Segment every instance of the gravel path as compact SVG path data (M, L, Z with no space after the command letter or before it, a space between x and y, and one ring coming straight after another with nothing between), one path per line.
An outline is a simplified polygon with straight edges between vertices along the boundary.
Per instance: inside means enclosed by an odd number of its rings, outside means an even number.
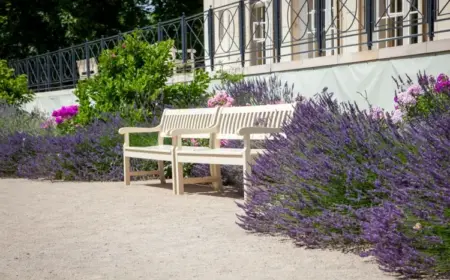
M288 280L365 279L394 279L379 270L376 264L364 260L356 256L336 252L296 248L291 242L270 237L248 234L235 224L237 208L232 197L217 196L203 188L187 186L188 195L174 196L168 186L152 185L148 182L136 182L126 188L120 183L54 183L43 181L5 179L0 181L0 279L72 279L153 279L203 279L207 280L272 279Z

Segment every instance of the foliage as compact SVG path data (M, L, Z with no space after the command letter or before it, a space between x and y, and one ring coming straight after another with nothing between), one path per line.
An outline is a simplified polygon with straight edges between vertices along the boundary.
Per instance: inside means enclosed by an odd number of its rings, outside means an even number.
M15 106L10 105L4 102L0 101L0 139L4 139L8 136L16 132L29 134L34 135L41 134L45 132L40 128L41 124L45 121L45 117L43 113L35 110L30 113L25 111L22 109Z
M123 137L117 133L119 128L128 124L118 116L108 115L96 120L92 123L69 134L63 135L51 133L51 130L42 130L48 133L34 135L30 133L16 132L0 140L0 176L35 178L90 181L119 181L123 179L123 157L122 153ZM133 134L130 140L132 145L139 146L155 145L157 141L156 137L145 137ZM156 170L156 163L145 160L133 159L132 167L138 170Z
M153 16L156 21L168 21L180 17L184 14L187 16L195 15L195 14L203 12L203 1L201 0L184 1L178 0L152 0L151 4L153 7Z
M215 73L214 78L220 80L222 85L223 85L226 83L236 83L241 81L244 80L245 76L242 74L233 74L222 70L219 70Z
M279 136L265 143L268 152L258 158L253 167L247 202L241 205L246 215L240 216L241 226L250 231L270 233L282 233L294 239L298 244L310 247L333 248L358 251L365 255L373 255L384 270L400 273L409 277L438 273L449 273L450 241L448 237L450 218L450 185L448 179L450 175L450 115L448 111L430 115L427 119L410 123L408 130L401 130L388 118L381 121L359 110L355 104L339 103L333 99L331 94L323 93L315 99L298 104L291 123L283 128L286 137Z
M84 42L87 38L88 40L99 39L101 35L110 36L115 35L121 32L132 30L140 26L148 25L148 12L144 7L149 4L149 0L102 0L98 1L90 0L78 0L74 1L62 0L30 1L18 1L6 0L0 2L0 57L7 58L23 58L30 55L40 54Z
M172 40L151 45L140 38L139 32L126 36L123 43L112 50L105 50L99 58L99 74L92 78L79 83L75 92L80 104L80 111L76 120L82 124L89 123L93 118L97 118L104 113L113 113L120 112L123 117L137 122L141 122L152 116L156 109L157 103L160 99L168 77L172 75L172 65L169 61L169 51L173 44Z
M202 107L205 103L207 99L208 95L206 91L208 87L211 80L208 74L203 69L199 69L195 71L195 72L193 81L186 83L178 83L170 85L165 86L163 90L163 94L162 101L163 103L175 108L189 108Z
M33 92L28 89L27 78L24 74L16 77L14 75L14 70L8 67L6 60L0 60L0 99L11 105L20 106L24 104L33 100L34 96Z

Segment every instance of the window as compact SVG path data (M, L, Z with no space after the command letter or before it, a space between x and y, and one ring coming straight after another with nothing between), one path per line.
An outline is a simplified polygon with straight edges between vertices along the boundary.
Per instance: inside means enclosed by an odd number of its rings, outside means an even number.
M260 65L265 64L266 56L266 41L267 29L268 27L266 23L267 12L266 1L254 1L250 3L251 7L251 13L250 17L251 23L252 45L251 50L251 65Z
M219 12L219 28L218 32L219 38L219 42L222 42L224 38L225 34L225 23L224 12L223 10Z

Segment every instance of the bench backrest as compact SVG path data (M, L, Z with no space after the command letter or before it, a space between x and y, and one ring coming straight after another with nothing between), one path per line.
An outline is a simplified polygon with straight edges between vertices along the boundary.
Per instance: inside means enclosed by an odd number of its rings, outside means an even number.
M218 115L219 108L202 108L198 109L165 109L162 116L160 124L161 128L160 137L170 137L168 134L171 130L176 129L200 129L207 128L212 126L216 123ZM192 138L210 138L210 134L198 134L194 135L188 135L185 137Z
M265 105L236 107L223 107L220 113L218 123L219 121L220 131L216 138L233 140L243 139L243 137L237 134L240 128L247 127L259 127L280 128L284 123L290 119L293 113L295 104L278 104L276 105ZM269 135L265 134L255 134L251 135L251 140L260 140L264 139Z

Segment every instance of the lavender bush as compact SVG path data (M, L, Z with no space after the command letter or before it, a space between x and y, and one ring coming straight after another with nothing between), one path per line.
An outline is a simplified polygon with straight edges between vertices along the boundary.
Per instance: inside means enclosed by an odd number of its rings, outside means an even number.
M126 122L118 116L108 115L96 120L91 124L78 129L71 134L61 135L49 132L45 134L36 134L17 132L10 135L0 141L0 176L51 179L90 181L119 181L123 179L123 157L122 153L123 137L117 132L120 127L126 126ZM152 145L156 143L156 137L140 136L131 135L131 145L141 146ZM132 166L139 170L156 170L156 164L151 161L133 159Z
M298 105L291 123L284 128L287 138L279 137L266 143L267 153L256 160L251 178L252 186L248 194L250 199L241 206L246 214L240 217L240 225L250 231L288 235L300 245L324 248L336 248L358 252L365 256L374 256L382 269L411 277L435 274L448 274L450 270L450 182L450 115L447 111L431 114L428 119L410 123L408 129L399 128L389 119L374 119L354 105L335 101L330 94L322 94L316 99Z
M247 79L243 79L239 81L227 81L214 87L216 91L226 91L234 100L234 106L258 105L275 104L283 101L286 103L292 103L295 99L300 97L299 93L296 93L294 89L294 85L289 85L287 82L283 83L277 75L272 75L267 78L258 77Z

